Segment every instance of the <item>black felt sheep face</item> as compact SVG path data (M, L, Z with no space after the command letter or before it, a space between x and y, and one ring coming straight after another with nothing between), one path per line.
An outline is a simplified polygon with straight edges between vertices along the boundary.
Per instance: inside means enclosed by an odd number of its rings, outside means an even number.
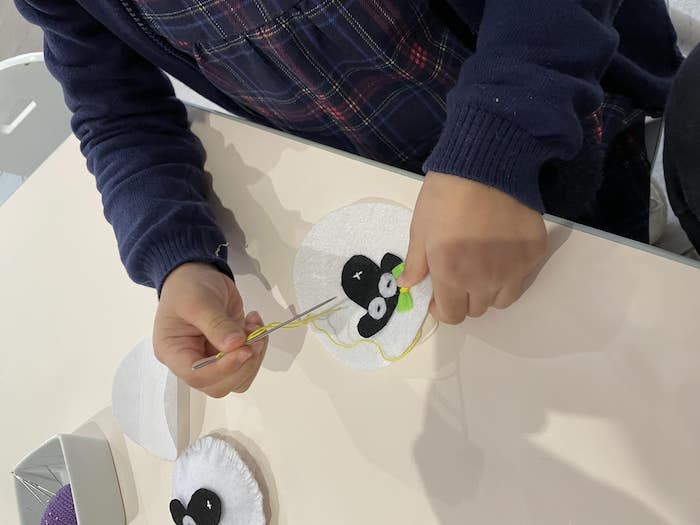
M359 320L357 328L360 335L365 338L372 337L385 327L396 310L401 311L409 310L412 306L411 300L407 290L399 288L396 280L403 270L403 262L401 258L391 253L386 253L383 257L379 266L365 255L356 255L350 258L343 267L341 282L345 295L368 312Z
M220 521L222 510L221 500L215 493L206 489L200 488L192 495L186 509L180 500L174 498L170 503L170 510L174 523L178 525L218 525Z

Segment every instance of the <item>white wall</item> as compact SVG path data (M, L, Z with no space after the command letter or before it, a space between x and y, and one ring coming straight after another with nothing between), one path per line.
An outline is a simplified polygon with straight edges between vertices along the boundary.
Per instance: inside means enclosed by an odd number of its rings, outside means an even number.
M28 52L41 51L43 36L41 30L25 21L18 13L12 0L0 0L0 60Z

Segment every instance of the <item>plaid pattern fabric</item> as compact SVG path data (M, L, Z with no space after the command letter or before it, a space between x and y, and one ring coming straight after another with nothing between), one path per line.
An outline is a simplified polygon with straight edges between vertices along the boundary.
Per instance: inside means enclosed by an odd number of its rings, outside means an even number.
M133 0L142 16L158 34L176 48L192 56L205 76L216 86L259 119L276 128L327 145L419 173L422 164L438 140L445 122L447 93L455 83L461 65L472 52L449 28L427 0ZM641 241L648 237L649 167L644 144L642 112L635 111L625 97L608 95L602 106L584 121L584 148L574 160L549 162L541 172L540 187L547 212Z
M437 141L444 124L447 92L455 84L460 67L470 52L429 6L428 0L135 0L136 5L153 30L175 47L193 57L204 75L221 90L253 114L278 129L389 164L419 172L421 165Z

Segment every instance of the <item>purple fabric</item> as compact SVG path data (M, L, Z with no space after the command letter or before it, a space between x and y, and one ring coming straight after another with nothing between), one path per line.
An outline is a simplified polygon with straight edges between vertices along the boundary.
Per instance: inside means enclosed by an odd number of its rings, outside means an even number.
M77 525L77 520L72 493L71 485L66 485L57 492L55 497L50 501L41 520L41 525Z

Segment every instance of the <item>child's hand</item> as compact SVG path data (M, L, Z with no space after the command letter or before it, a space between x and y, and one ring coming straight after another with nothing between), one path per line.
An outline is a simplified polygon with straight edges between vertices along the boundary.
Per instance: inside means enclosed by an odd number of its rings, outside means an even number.
M163 286L154 326L154 346L156 357L176 375L192 387L200 390L212 397L223 397L232 392L243 392L249 388L261 365L267 346L267 337L249 346L245 345L246 335L263 325L262 320L257 312L251 312L244 317L243 302L232 280L212 266L198 263L187 263L179 267L168 276ZM213 364L198 370L192 370L193 362L216 354L220 351L230 353Z
M431 311L438 320L452 324L462 322L466 316L477 317L483 315L489 307L506 308L520 296L523 282L544 257L546 248L546 229L541 215L501 191L473 181L444 174L431 172L427 174L415 208L411 229L411 236L405 271L399 280L400 286L412 286L419 282L430 272L434 293Z

